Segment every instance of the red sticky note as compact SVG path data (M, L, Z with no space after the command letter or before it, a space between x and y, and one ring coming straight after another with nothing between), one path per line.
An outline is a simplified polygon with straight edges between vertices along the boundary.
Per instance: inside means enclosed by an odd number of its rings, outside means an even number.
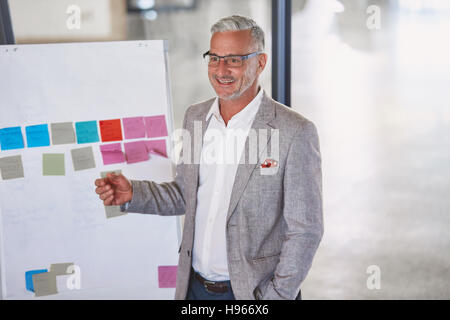
M164 115L161 115L157 116L152 116L146 117L144 118L147 137L151 138L156 137L160 137L167 136L168 134L165 117Z
M118 163L122 163L125 162L125 157L123 151L122 153L121 143L114 143L116 144L101 145L100 148L100 152L101 150L104 165L114 164Z
M123 122L124 132L125 139L145 138L146 134L145 126L143 117L133 117L131 118L123 118Z
M168 158L167 157L166 141L163 139L159 139L161 140L151 140L145 141L145 144L148 152L154 154Z
M120 119L116 119L112 120L105 120L99 121L101 134L102 142L119 141L123 140L122 135L121 123Z
M158 278L159 288L176 288L176 282L177 266L158 266Z
M126 143L124 144L126 160L128 164L139 162L141 162L149 160L149 155L144 141L134 141L136 142L132 142Z

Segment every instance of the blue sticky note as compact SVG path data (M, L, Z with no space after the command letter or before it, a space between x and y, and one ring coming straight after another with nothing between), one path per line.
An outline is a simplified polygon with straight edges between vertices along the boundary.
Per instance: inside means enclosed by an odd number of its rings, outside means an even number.
M30 291L34 292L34 288L32 279L32 275L35 274L44 273L49 271L46 269L41 269L39 270L32 270L25 272L26 285L26 289Z
M30 126L26 127L27 146L31 148L31 147L35 147L50 146L50 139L49 135L48 126L47 124L41 124L43 125L38 125Z
M21 127L9 127L11 128L6 128L0 129L0 139L1 149L2 151L6 150L19 149L24 148L24 142L22 134Z
M97 126L97 121L87 121L83 122L79 122L75 123L76 131L77 141L79 144L86 143L90 143L99 142L99 138Z

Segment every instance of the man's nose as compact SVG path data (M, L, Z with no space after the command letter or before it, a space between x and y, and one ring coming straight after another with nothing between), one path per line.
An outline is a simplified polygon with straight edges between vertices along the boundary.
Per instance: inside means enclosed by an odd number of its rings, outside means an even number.
M226 75L230 73L230 69L226 63L224 58L223 60L223 58L219 60L219 63L217 67L217 74L220 75Z

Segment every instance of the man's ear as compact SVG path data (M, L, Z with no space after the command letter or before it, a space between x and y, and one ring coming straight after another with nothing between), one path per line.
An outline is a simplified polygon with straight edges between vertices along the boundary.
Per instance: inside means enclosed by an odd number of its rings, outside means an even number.
M265 68L267 61L268 57L266 53L261 53L263 54L258 55L258 70L260 74Z

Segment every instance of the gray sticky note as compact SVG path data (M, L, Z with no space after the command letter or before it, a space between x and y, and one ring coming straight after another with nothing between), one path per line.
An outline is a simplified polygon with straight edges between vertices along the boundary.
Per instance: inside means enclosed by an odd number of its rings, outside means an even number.
M77 149L72 149L71 152L74 169L76 171L89 169L94 168L96 167L94 157L93 151L91 146L88 146L90 147L86 147Z
M107 218L111 218L121 216L127 214L127 212L123 212L120 210L120 206L105 206L105 210L106 216Z
M100 173L101 177L102 178L106 178L107 174L110 173L116 173L114 174L118 175L122 173L120 169L116 170L115 170L103 172Z
M20 178L24 178L24 172L22 160L20 155L16 156L12 156L8 157L0 158L0 167L1 175L3 180L7 180Z
M104 206L106 215L107 218L111 218L121 216L127 214L127 212L123 212L120 210L120 206ZM110 173L121 174L121 170L115 170L113 171L101 172L101 177L104 178L105 178L108 173Z
M65 174L65 165L64 154L43 154L43 175L46 176L64 176Z
M52 123L51 126L52 144L55 145L68 144L75 143L76 141L74 128L72 122L67 122L63 123Z
M49 272L45 272L43 273L33 274L32 277L33 285L35 293L35 296L44 296L58 293L57 288L56 279L56 275L53 273Z
M74 265L74 263L59 263L57 264L51 264L49 273L50 272L52 273L56 276L72 274L74 272L68 272L68 269L69 267Z

